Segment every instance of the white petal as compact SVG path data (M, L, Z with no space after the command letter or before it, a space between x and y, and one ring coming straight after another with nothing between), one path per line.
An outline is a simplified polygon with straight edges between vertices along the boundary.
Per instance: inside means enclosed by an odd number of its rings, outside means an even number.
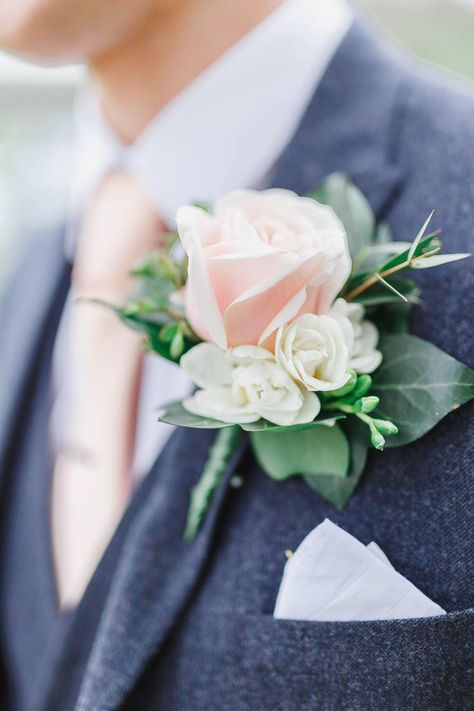
M214 419L233 424L240 424L254 422L261 418L248 405L240 406L236 401L233 395L231 388L225 387L220 388L211 388L197 391L193 396L183 401L183 407L189 412L193 414Z
M383 357L382 352L375 350L369 354L356 357L351 360L349 366L358 373L363 374L369 374L373 372L378 368L382 361Z
M248 362L263 360L274 360L274 355L269 351L258 346L247 346L238 346L229 350L228 352L231 358L237 361Z
M370 321L366 320L361 323L361 333L358 340L357 346L357 350L363 354L376 348L379 339L378 328Z
M183 355L180 361L180 365L198 387L205 388L229 385L231 381L232 365L225 352L212 343L200 343Z
M189 254L191 246L190 241L194 239L197 234L201 235L201 241L206 244L205 236L211 232L212 226L215 221L207 212L202 209L195 206L186 205L178 209L176 216L176 221L178 233L186 252Z
M314 392L303 391L303 404L300 410L297 414L296 418L293 424L301 424L313 421L319 413L321 408L320 400Z
M315 393L306 391L301 391L302 399L300 408L295 410L287 410L275 408L257 407L258 411L262 418L274 424L281 426L290 426L296 424L305 424L314 420L320 410L320 402Z

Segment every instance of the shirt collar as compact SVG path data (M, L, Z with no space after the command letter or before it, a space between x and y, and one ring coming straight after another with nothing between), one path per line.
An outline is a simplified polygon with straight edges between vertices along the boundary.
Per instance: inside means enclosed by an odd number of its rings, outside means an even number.
M91 89L86 89L78 99L76 114L76 133L68 223L76 225L90 196L108 172L116 168L125 169L141 181L161 217L172 227L177 208L183 204L200 200L213 201L229 190L259 186L290 140L324 72L352 22L352 13L344 0L288 0L223 55L177 96L155 117L131 146L125 146L105 123Z

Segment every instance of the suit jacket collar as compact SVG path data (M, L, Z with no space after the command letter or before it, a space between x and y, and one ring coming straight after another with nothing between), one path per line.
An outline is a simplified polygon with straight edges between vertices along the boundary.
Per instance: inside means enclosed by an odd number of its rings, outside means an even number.
M233 460L213 502L205 524L193 544L183 543L182 535L189 488L197 479L206 459L212 436L203 431L178 431L158 464L165 478L158 477L156 486L132 529L122 553L85 675L77 707L78 711L91 711L98 708L115 709L120 706L144 669L151 656L157 654L192 594L211 550L213 535L225 497L229 477L243 451L244 442ZM276 168L272 184L306 192L331 171L342 170L352 176L366 193L375 211L381 216L400 183L401 173L393 153L396 142L402 72L366 29L356 23L342 44L313 98L300 126Z

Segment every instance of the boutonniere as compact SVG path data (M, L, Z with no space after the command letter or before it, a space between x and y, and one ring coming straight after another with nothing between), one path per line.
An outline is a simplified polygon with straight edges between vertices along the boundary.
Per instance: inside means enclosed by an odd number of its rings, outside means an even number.
M161 414L161 421L180 426L218 430L202 475L192 492L185 537L194 539L242 430L248 432L255 457L268 476L280 481L299 474L310 488L341 509L353 493L365 466L368 450L402 446L420 438L450 412L474 397L474 372L427 341L408 334L409 312L421 299L418 285L404 275L406 271L434 267L464 258L467 254L442 254L439 231L429 231L430 216L412 242L394 241L386 224L377 225L367 199L343 174L333 174L308 196L300 197L287 190L236 191L219 200L212 209L204 205L183 206L177 213L177 232L170 234L164 249L149 255L133 272L138 284L134 297L115 311L129 327L144 332L146 348L182 366L198 388L184 401L169 404Z

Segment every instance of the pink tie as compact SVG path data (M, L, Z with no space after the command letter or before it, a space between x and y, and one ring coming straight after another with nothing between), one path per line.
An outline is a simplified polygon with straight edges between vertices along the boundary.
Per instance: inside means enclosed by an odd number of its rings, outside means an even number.
M142 354L139 335L129 331L112 312L98 305L76 301L71 308L71 370L74 388L69 421L64 424L66 433L64 449L58 454L54 469L52 499L52 536L59 602L62 608L72 608L78 603L127 506L131 490L130 473L135 437L138 391L142 365ZM130 287L129 271L144 253L158 246L163 227L141 187L129 176L116 172L106 178L93 198L85 217L73 271L73 296L98 298L117 304L122 303Z

